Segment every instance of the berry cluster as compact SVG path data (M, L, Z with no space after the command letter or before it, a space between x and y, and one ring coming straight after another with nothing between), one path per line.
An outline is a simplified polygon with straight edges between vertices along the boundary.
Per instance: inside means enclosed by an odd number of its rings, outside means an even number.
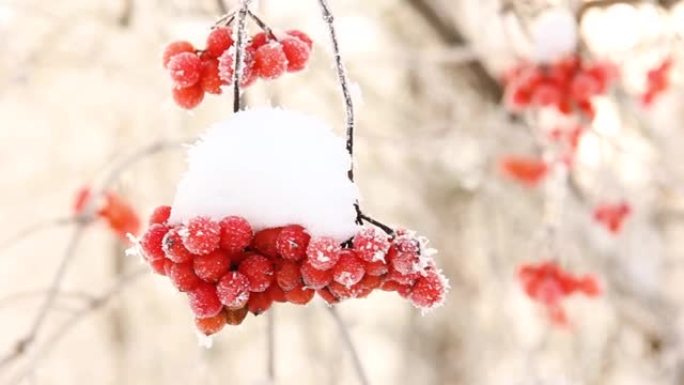
M111 230L121 238L126 239L127 234L137 235L140 230L140 220L136 212L129 202L119 195L107 190L95 204L95 213L97 217L106 221ZM91 189L87 186L81 188L76 195L73 204L73 210L74 214L79 215L83 214L87 207L91 202L93 198Z
M431 309L441 304L448 289L447 280L435 266L432 256L434 249L427 248L427 240L408 231L400 230L389 236L372 227L362 227L351 241L341 245L331 238L323 237L312 238L302 226L294 225L266 229L254 232L249 222L242 217L230 216L216 222L200 215L181 225L168 224L171 207L161 206L155 210L150 219L150 226L139 242L145 258L155 272L167 276L178 290L187 294L199 330L208 335L218 332L225 324L240 324L249 312L258 315L269 309L273 302L286 302L303 305L311 301L316 293L328 303L333 304L349 298L364 298L376 289L395 291L421 309Z
M236 48L233 40L231 27L217 25L208 36L205 50L198 50L188 41L177 41L169 44L163 54L163 65L168 70L173 83L173 97L176 104L185 109L195 108L203 100L205 93L222 94L221 86L232 84L235 65ZM313 41L302 31L292 30L277 38L272 32L260 32L250 38L244 49L244 65L240 78L240 86L246 87L252 84L258 78L270 80L277 78L286 72L295 72L304 69L309 59Z
M566 116L576 113L593 119L594 109L590 99L594 96L604 94L616 77L616 71L614 66L606 63L587 63L577 56L572 56L558 61L550 65L525 63L513 69L504 79L507 105L513 112L531 108L554 107Z
M549 168L546 162L538 158L530 156L525 156L509 155L501 158L499 162L499 166L502 173L511 179L529 187L534 187L548 174Z
M665 91L666 91L670 84L669 73L673 66L673 62L671 58L666 58L659 66L649 71L647 75L647 87L646 91L641 98L643 104L647 106L651 105L657 97Z
M606 203L598 205L594 210L593 215L594 219L612 233L616 234L620 232L623 226L625 219L628 217L632 210L630 205L626 202L619 202L611 204Z
M518 277L525 292L531 299L544 305L551 320L560 327L568 324L567 316L562 306L562 300L567 297L574 294L579 293L583 294L589 297L595 297L601 294L599 283L593 275L576 276L564 270L552 261L544 261L538 264L525 264L520 267L518 273Z

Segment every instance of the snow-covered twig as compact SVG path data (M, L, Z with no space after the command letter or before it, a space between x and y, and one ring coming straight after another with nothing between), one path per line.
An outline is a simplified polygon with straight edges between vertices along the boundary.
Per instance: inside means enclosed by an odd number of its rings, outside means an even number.
M233 77L234 96L233 111L237 112L241 109L240 92L240 82L242 78L242 74L244 69L245 35L246 18L248 13L248 8L251 0L242 0L240 9L237 14L236 46L235 55Z
M334 306L329 306L327 309L336 323L344 343L351 356L353 363L359 382L363 385L370 385L356 348L355 347L350 334L342 319Z

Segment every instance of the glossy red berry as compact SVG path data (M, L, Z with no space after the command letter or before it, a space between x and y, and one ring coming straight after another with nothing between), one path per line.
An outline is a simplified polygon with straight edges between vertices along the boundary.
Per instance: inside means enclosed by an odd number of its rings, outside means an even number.
M352 242L354 250L360 259L367 262L380 261L385 261L385 256L390 248L390 242L386 234L374 227L364 227L355 235Z
M249 282L249 290L252 292L264 292L270 286L274 276L274 270L272 262L268 260L265 256L257 254L251 254L242 261L238 267L238 271L246 276Z
M315 293L314 289L304 288L303 286L299 286L294 289L289 291L284 294L288 302L295 304L304 305L311 301Z
M164 258L165 259L160 259L152 261L150 261L150 266L154 272L160 275L165 276L167 271L173 263L169 260Z
M433 269L428 271L427 275L419 277L414 285L408 298L417 307L423 309L431 309L441 304L444 300L445 294L446 296L447 284L446 279L439 273Z
M283 228L281 232L279 233L276 244L278 253L285 259L293 261L298 261L302 259L306 256L306 251L311 237L302 226L296 225L291 225Z
M229 216L220 221L221 234L220 239L220 246L222 249L230 254L241 252L252 242L253 234L251 226L247 220L241 217L235 216Z
M225 27L221 26L213 29L207 38L206 45L206 51L208 55L214 58L218 58L233 45L232 31L229 27Z
M301 273L302 279L305 287L317 290L327 286L331 282L333 278L333 269L325 270L319 270L315 268L311 265L309 261L307 261L302 264L301 269Z
M192 44L186 41L177 41L171 43L166 46L164 51L162 60L164 68L168 67L169 62L173 56L184 52L193 53L195 49Z
M255 67L259 76L262 78L270 80L280 77L287 69L288 61L282 46L279 42L274 41L259 47L255 52L254 57Z
M263 313L269 309L273 303L273 299L268 292L251 292L249 300L247 304L247 308L251 313L255 315L259 315Z
M301 70L305 68L310 56L310 48L306 43L299 39L294 37L286 37L281 40L282 48L283 51L287 60L287 72L293 72Z
M194 254L202 255L210 253L218 248L221 237L221 229L219 223L207 217L199 216L189 220L187 226L180 231L185 247Z
M329 291L337 298L340 300L343 300L352 298L356 298L356 293L352 288L333 281L328 287Z
M331 293L329 289L328 288L324 288L316 291L320 297L324 299L327 304L332 305L339 303L339 299Z
M279 287L285 291L289 291L297 287L302 285L302 276L300 271L300 267L296 263L289 261L285 261L278 269L276 273L276 281Z
M203 90L208 93L215 94L221 94L222 92L221 88L222 84L222 81L219 75L218 65L218 61L215 59L210 59L202 62L202 68L200 84Z
M248 312L246 305L244 308L232 310L230 309L224 309L226 319L226 323L233 326L240 325L245 318Z
M266 229L259 231L254 235L252 242L252 247L259 252L264 255L271 258L276 258L279 254L277 243L282 227Z
M184 88L173 88L172 93L173 98L175 103L179 106L185 109L192 109L198 106L202 101L204 97L204 91L200 83L190 87Z
M210 284L202 283L188 293L189 302L192 310L196 317L201 318L206 318L215 316L219 314L223 308L223 306L219 300L216 291L216 287Z
M159 206L154 210L149 219L149 225L158 224L166 224L170 215L171 210L171 206Z
M365 263L365 267L366 275L377 276L381 276L387 273L388 272L388 268L387 264L382 261L376 261L372 262L367 262Z
M250 43L250 47L255 50L268 43L271 39L268 33L264 32L259 32L252 37Z
M348 287L350 287L361 281L365 273L364 264L356 255L355 251L343 250L340 253L338 262L332 270L333 272L333 279L337 282Z
M398 293L402 297L406 298L410 294L412 286L399 283L399 282L391 280L385 280L380 287L381 290L386 291L394 291Z
M198 83L201 77L202 65L200 58L195 53L187 52L183 52L172 56L168 64L168 68L171 77L174 82L175 87L180 88L185 88L190 87Z
M186 263L174 263L170 264L166 271L166 274L177 289L182 292L187 292L192 290L202 283L201 279L194 272L192 262L188 262Z
M229 256L224 252L220 250L217 250L208 254L195 256L193 262L193 268L198 277L207 282L218 282L230 269L230 264L231 262Z
M307 259L314 268L321 270L328 270L335 266L339 258L339 252L341 248L337 241L332 238L326 237L321 237L319 238L313 238L310 242L307 248Z
M215 334L222 330L226 323L226 316L224 312L220 312L219 314L212 317L204 318L195 318L195 324L198 330L205 335L208 336Z
M272 299L274 302L278 302L282 303L287 302L286 296L285 295L285 291L282 290L279 285L273 284L271 285L270 285L266 292Z
M250 297L249 286L249 282L246 276L240 272L232 271L234 272L229 272L221 279L217 285L217 293L220 300L228 309L238 309L244 307L247 303Z
M140 245L144 253L145 260L152 261L159 260L165 258L165 254L162 248L162 241L164 237L169 230L167 226L159 224L153 224L142 237L140 240Z
M174 228L167 232L162 241L162 246L167 258L176 263L180 263L191 262L194 256L184 245L181 237L178 233L178 229Z

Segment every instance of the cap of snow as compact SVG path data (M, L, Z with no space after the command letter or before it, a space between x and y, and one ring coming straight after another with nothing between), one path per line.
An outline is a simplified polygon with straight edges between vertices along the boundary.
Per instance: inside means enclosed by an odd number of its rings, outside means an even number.
M342 138L334 134L329 126L316 118L295 111L262 107L239 112L227 120L213 125L187 152L188 169L179 183L169 219L170 223L181 223L197 216L207 216L217 220L232 215L243 216L257 230L297 223L306 228L312 236L327 236L342 241L353 236L356 230L354 205L359 196L356 186L348 180L347 174L351 161Z
M557 7L547 10L535 19L531 26L531 36L533 41L534 47L533 55L535 60L542 63L552 62L572 52L576 49L578 38L577 22L574 15L569 9Z

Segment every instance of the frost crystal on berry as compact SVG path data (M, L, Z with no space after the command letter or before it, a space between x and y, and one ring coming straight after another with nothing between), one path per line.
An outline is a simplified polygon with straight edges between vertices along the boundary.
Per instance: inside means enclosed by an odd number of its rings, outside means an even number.
M390 247L390 243L387 235L383 233L375 227L364 227L353 237L353 246L359 258L367 262L380 261L385 261L385 257Z
M335 266L339 258L339 252L341 248L338 242L329 237L321 237L312 239L309 244L306 251L308 260L313 267L320 270L328 270Z
M239 272L228 272L219 282L217 286L217 292L220 300L224 305L230 309L239 309L245 306L250 297L249 288L249 282L247 277L243 274Z
M187 226L180 231L180 234L184 244L187 249L194 254L206 254L210 253L218 248L221 237L221 231L219 223L214 221L207 217L200 216L189 219Z

